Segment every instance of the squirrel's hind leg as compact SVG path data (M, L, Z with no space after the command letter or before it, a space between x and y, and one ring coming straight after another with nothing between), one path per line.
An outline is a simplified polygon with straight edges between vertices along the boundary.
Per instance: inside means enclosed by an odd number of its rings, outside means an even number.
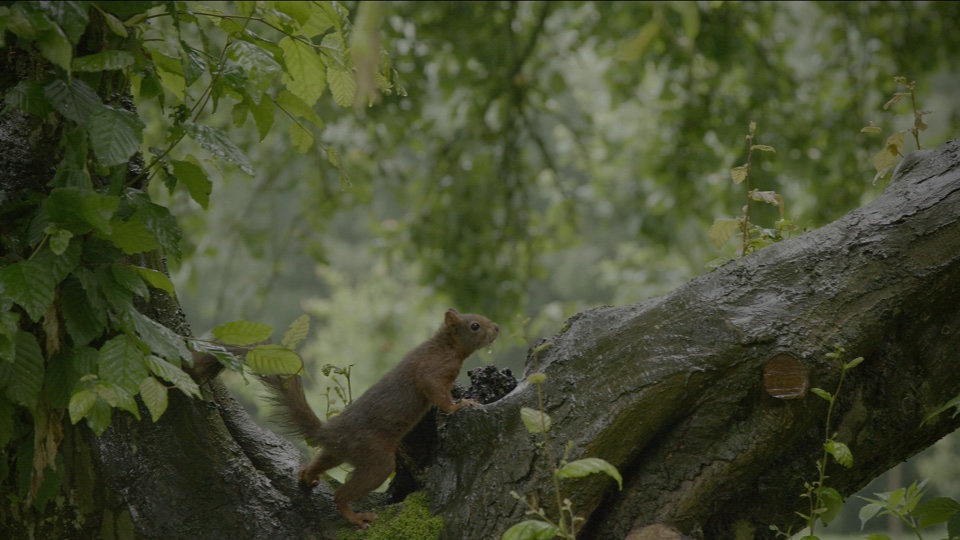
M361 498L380 486L389 476L395 468L395 459L393 451L382 451L372 452L360 460L356 460L354 470L348 479L334 494L334 500L337 507L347 520L361 528L366 528L369 523L377 519L377 514L372 512L360 513L355 513L350 506L350 503Z
M316 486L319 482L320 475L324 472L343 463L343 459L323 448L305 467L304 465L299 474L299 480L302 485L310 487Z

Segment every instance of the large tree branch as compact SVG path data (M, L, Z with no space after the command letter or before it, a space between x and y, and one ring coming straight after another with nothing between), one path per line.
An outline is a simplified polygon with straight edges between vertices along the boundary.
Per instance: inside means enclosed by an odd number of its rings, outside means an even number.
M828 484L849 495L881 473L959 427L960 419L944 414L921 426L922 419L960 391L960 372L955 367L960 351L960 142L953 141L938 150L911 157L879 199L825 227L769 247L694 280L666 296L630 306L592 310L574 317L538 360L548 378L544 390L557 447L573 442L572 458L598 456L615 464L626 478L622 493L605 475L565 481L563 489L580 515L588 516L582 538L623 538L630 531L646 524L667 523L686 533L702 530L708 538L732 537L734 526L754 527L762 538L769 524L795 525L804 481L814 480L825 434L826 402L813 396L788 401L769 396L763 388L763 365L778 353L788 352L802 361L812 386L835 390L840 371L836 361L824 357L838 342L866 361L847 376L832 426L856 457L853 470L830 465ZM511 395L484 410L470 412L445 426L437 461L427 477L437 507L447 519L445 538L454 538L467 529L477 538L493 538L522 517L524 508L510 497L510 491L537 495L542 504L553 499L548 459L520 423L518 407L536 407L536 389L524 382Z

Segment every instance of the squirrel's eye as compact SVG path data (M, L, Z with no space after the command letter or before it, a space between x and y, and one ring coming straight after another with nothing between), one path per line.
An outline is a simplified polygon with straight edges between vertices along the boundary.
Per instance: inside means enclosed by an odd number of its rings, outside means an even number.
M480 324L476 322L473 322L470 326L471 330L476 331L480 329Z

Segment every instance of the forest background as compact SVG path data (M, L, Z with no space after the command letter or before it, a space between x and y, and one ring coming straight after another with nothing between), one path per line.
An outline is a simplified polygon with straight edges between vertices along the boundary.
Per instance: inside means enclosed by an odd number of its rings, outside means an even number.
M221 107L219 123L256 166L254 177L224 166L204 212L183 189L170 194L159 181L151 185L153 200L170 207L184 231L183 260L170 268L180 301L197 336L236 318L261 321L282 329L303 312L315 323L302 353L319 387L312 393L315 409L326 409L322 365L350 366L355 397L436 327L446 306L490 315L506 330L491 352L474 355L464 370L490 363L520 371L528 343L556 332L567 317L592 306L629 304L659 295L706 271L710 261L735 255L736 241L717 247L708 232L716 219L740 215L746 189L731 182L730 169L746 161L748 124L757 122L756 143L772 146L777 152L754 154L752 186L782 194L785 218L802 231L819 227L880 195L889 177L875 181L874 157L891 134L915 125L909 101L883 106L899 90L895 75L917 81L916 96L928 127L921 135L923 146L934 147L955 136L960 117L960 70L953 51L960 50L960 9L952 3L580 3L385 3L382 39L403 88L360 111L321 98L317 111L326 124L316 150L301 155L279 128L259 142L256 131L231 129L231 109ZM930 490L956 498L960 492L960 443L954 434L895 474L893 488L936 474ZM257 412L259 387L228 375L234 392ZM750 220L773 231L780 216L775 206L755 205ZM856 501L846 506L853 514L830 528L856 531ZM871 121L883 130L880 135L859 131ZM864 491L887 491L883 477ZM154 143L148 122L144 146ZM902 152L916 148L909 136Z

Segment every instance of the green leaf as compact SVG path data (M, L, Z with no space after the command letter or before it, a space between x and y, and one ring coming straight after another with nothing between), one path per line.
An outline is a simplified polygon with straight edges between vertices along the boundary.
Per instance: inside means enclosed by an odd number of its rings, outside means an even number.
M92 113L103 107L102 103L94 90L81 80L77 79L71 79L66 82L60 79L55 79L44 87L44 95L52 107L66 118L80 125L86 125L89 117Z
M5 389L5 395L13 402L22 405L31 411L35 409L42 386L44 377L44 362L41 350L34 336L26 331L20 330L17 334L15 356L9 372L10 376L9 384Z
M300 153L304 154L310 151L313 147L314 138L311 132L298 123L293 123L290 127L290 138L292 146Z
M190 86L200 78L206 70L206 62L203 57L199 54L187 43L180 39L180 48L179 46L180 59L182 66L182 70L186 86Z
M201 124L187 123L185 126L186 133L208 151L212 154L227 160L235 164L244 172L253 176L253 169L249 160L237 146L221 131L215 128Z
M312 46L300 40L286 36L278 43L284 54L284 60L287 70L282 76L282 81L286 88L309 106L313 106L322 94L326 84L326 67L319 55L315 52Z
M884 509L883 505L879 503L871 502L860 509L859 514L859 518L861 522L861 531L865 524L865 523L877 515L880 511Z
M837 441L829 440L823 445L826 452L833 456L836 461L845 468L851 468L853 465L853 456L847 445Z
M745 181L747 177L749 169L748 165L743 165L730 169L731 177L734 184L738 185Z
M558 478L575 478L584 477L596 473L602 473L606 474L617 481L620 489L622 490L622 478L617 468L605 460L598 458L586 458L567 463L556 472Z
M756 150L767 152L776 153L775 149L772 146L755 144L751 146L751 149Z
M110 234L98 232L95 236L108 240L127 254L134 254L152 251L160 247L154 235L149 231L144 223L140 220L137 214L127 220L116 218L110 221Z
M89 22L88 9L87 2L77 1L60 1L56 2L40 2L41 6L51 20L55 22L63 31L70 43L74 45L78 43L86 28Z
M166 255L179 261L181 254L180 242L182 238L182 233L175 218L167 207L153 203L147 194L134 190L128 190L127 194L129 203L136 209L136 218L142 222L146 229L155 239Z
M32 321L38 322L53 301L56 282L50 268L35 261L25 260L0 268L0 290L15 303L19 305L25 310Z
M132 155L137 152L143 140L144 125L135 114L107 106L104 106L89 115L86 125L90 138L90 144L101 165L110 167L127 163Z
M844 365L843 369L846 371L854 368L864 361L864 357L857 357L852 360Z
M200 389L196 382L184 371L179 367L168 361L152 356L148 356L146 362L149 369L153 374L171 383L186 395L196 397L201 397Z
M111 420L112 412L112 406L107 403L104 399L96 398L92 407L85 413L86 422L88 426L99 438L109 426Z
M70 415L71 423L75 424L87 415L97 402L97 395L91 390L86 389L76 392L70 399L68 410Z
M295 352L286 347L279 345L259 345L248 351L245 358L248 366L257 373L268 375L278 375L295 374L303 369L303 362Z
M824 510L818 516L825 526L834 520L841 510L843 502L842 497L836 489L828 487L817 489L817 494L820 500L821 506Z
M74 235L69 231L50 226L46 232L49 236L48 244L52 252L56 255L62 255L70 245L70 240Z
M117 283L132 293L139 297L145 298L149 298L149 291L143 280L132 266L123 264L117 264L109 266Z
M103 334L107 322L106 309L102 304L95 308L89 303L88 293L76 278L72 277L64 281L60 289L61 299L60 307L67 332L76 347L84 346Z
M133 266L132 269L137 272L144 281L151 287L162 290L172 295L175 294L175 290L174 285L170 278L165 274L159 271L143 267Z
M212 333L218 340L226 344L242 346L264 341L270 337L274 330L271 326L261 323L250 322L241 320L224 324L213 329Z
M108 50L102 52L73 59L72 67L73 71L86 72L96 72L110 70L119 70L133 65L135 61L134 57L129 52L120 50Z
M528 432L533 433L549 432L551 425L551 418L547 414L535 409L524 407L520 410L521 418Z
M16 408L12 403L0 396L0 448L5 448L10 442L13 436L14 430L14 416L16 412Z
M950 409L955 407L960 406L960 395L958 395L950 400L944 405L937 409L929 415L924 419L923 424L930 420L934 417Z
M182 339L171 330L137 311L133 310L123 314L123 321L129 325L136 334L151 351L159 356L170 360L185 359L191 358L191 354Z
M953 517L948 520L947 524L947 528L948 538L955 539L960 537L960 512L953 515Z
M309 121L318 127L323 128L325 124L311 106L307 104L297 96L289 91L284 90L279 93L277 100L277 106L293 116L305 119Z
M503 535L500 540L548 540L560 535L560 531L555 526L543 521L531 520L527 520L510 527Z
M741 223L740 219L732 218L720 218L715 220L709 231L708 235L718 249L722 247L733 235L740 227Z
M120 335L108 341L101 348L98 356L99 372L100 377L104 382L113 384L119 389L133 394L138 391L140 383L147 376L144 355L127 335Z
M187 161L171 160L174 175L179 182L183 183L191 197L195 201L205 210L208 208L210 195L212 191L212 183L209 179L205 169L197 163Z
M238 40L230 44L227 49L226 54L228 60L242 69L244 73L248 92L255 102L261 102L264 92L271 87L274 80L282 70L281 66L268 51L251 42Z
M920 504L912 511L912 515L919 520L919 524L920 528L924 528L949 521L949 520L960 512L960 502L947 497L935 497Z
M54 407L59 408L64 408L68 407L72 391L80 376L73 367L74 349L62 350L54 356L47 365L44 380L44 393Z
M141 398L149 411L154 422L160 418L167 408L168 402L167 388L152 377L147 377L141 382L139 390Z
M42 33L36 40L36 44L42 55L53 64L58 66L69 73L71 68L71 63L73 52L73 48L69 40L66 35L60 27L55 25L49 30Z
M128 38L128 33L123 23L112 14L98 8L98 10L103 17L109 29L116 35L124 38Z
M119 205L119 197L102 195L93 191L72 187L55 188L44 202L45 212L50 222L62 229L71 231L75 235L81 235L88 232L93 228L107 234L111 233L110 220Z
M636 36L624 42L619 51L619 60L626 62L634 62L640 59L649 46L658 35L660 30L660 24L654 20L650 20L641 27Z
M20 82L14 87L8 90L4 97L4 101L5 109L13 109L18 110L32 114L41 118L45 118L53 109L51 105L44 94L44 89L37 82L30 80L25 80Z
M139 385L131 390L126 389L107 382L98 382L94 387L95 393L105 401L109 406L129 412L139 420L140 416L139 409L134 398L135 394L139 391Z
M274 104L272 100L265 97L258 104L251 100L244 101L249 104L249 109L254 118L258 131L259 141L263 141L274 124Z
M242 372L243 366L241 362L230 352L226 350L223 346L200 341L190 341L191 348L199 353L212 356L218 360L221 364L232 371L238 372Z
M281 341L282 345L290 349L295 349L306 337L309 331L310 325L310 319L308 315L303 314L293 321L285 333Z
M830 393L820 388L810 388L810 392L822 398L827 401L832 401L833 397Z
M355 100L357 89L357 85L355 77L353 73L349 71L345 71L330 67L327 72L327 78L329 82L330 89L335 102L342 107L352 107Z

